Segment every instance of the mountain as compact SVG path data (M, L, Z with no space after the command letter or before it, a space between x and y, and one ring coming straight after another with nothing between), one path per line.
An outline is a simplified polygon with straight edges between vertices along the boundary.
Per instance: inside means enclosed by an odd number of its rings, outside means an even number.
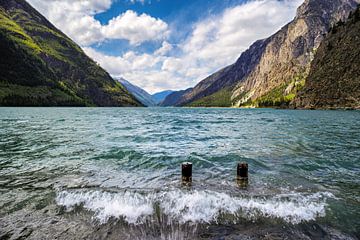
M215 73L203 80L191 90L183 93L174 104L178 106L219 106L253 106L257 107L270 106L288 106L305 83L305 79L309 72L311 62L317 49L331 26L340 20L345 20L348 16L351 10L355 9L360 0L305 0L305 2L298 8L296 18L276 33L268 38L263 40L256 41L249 49L242 53L238 60L233 64Z
M166 97L161 103L160 101L160 106L165 107L174 106L178 106L178 103L182 97L183 96L187 93L193 90L191 89L193 88L189 88L189 89L177 91L172 92L172 93L167 96Z
M159 92L152 95L153 98L157 104L159 104L169 95L175 91L170 90L166 90L166 91Z
M151 95L143 89L139 87L134 85L128 81L122 78L118 79L118 80L130 93L134 95L137 100L141 102L144 106L156 106L156 103L152 96L153 95Z
M360 6L356 11L350 15L349 19L346 23L340 22L330 30L329 34L321 44L316 53L310 69L310 73L306 80L305 86L298 94L293 103L293 107L298 108L334 109L341 108L345 108L360 109L360 18Z
M55 27L45 18L24 0L0 0L0 106L137 106L141 105L120 83L111 78L109 74L90 58L86 56L82 49L69 38Z

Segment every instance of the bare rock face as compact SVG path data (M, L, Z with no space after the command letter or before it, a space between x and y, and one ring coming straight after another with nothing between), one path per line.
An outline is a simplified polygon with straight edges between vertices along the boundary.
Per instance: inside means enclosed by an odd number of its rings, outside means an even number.
M231 100L233 106L279 106L283 104L288 105L305 83L305 79L309 72L311 62L317 49L332 25L340 20L345 20L351 11L355 9L360 0L306 0L298 9L297 14L293 21L286 25L279 31L267 39L257 41L246 51L242 54L235 64L229 66L223 69L203 80L190 91L184 93L174 105L185 105L205 97L212 95L221 90L229 87L233 89Z
M360 109L360 18L360 6L345 24L341 22L332 28L329 34L321 44L316 54L311 66L310 72L303 89L298 94L291 105L295 108L318 109L334 109L343 108Z

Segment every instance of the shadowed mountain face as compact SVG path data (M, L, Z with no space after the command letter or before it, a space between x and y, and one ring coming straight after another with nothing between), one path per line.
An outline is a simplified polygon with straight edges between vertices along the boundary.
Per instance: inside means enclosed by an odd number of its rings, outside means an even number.
M294 101L293 106L297 108L355 108L360 109L360 19L360 8L358 8L350 17L346 23L340 22L330 30L329 34L321 44L317 51L311 67L310 72L304 87L299 93Z
M242 54L235 64L229 66L203 80L190 91L183 93L178 99L174 105L191 105L195 102L199 103L206 102L206 106L217 106L217 98L211 95L220 96L224 95L217 92L226 90L230 96L223 99L229 99L228 105L239 106L287 106L296 95L297 92L303 87L310 68L310 64L313 59L314 54L331 26L340 20L345 20L348 16L351 10L355 9L360 0L307 0L299 7L295 19L269 38L255 42L249 49ZM205 96L208 101L202 101Z
M154 94L152 96L156 103L157 104L161 104L167 96L174 92L175 91L169 90L164 90L166 91L162 91Z
M168 95L160 104L160 106L166 107L173 106L180 106L179 102L180 102L182 97L186 94L192 91L192 89L191 88L184 90L176 91Z
M130 93L134 95L137 100L139 101L145 106L151 107L152 106L156 106L156 103L152 96L153 95L151 95L143 89L137 86L122 78L118 79L118 80Z
M112 79L108 73L86 55L78 45L56 28L24 0L0 0L0 105L5 106L137 106L141 105L120 83Z

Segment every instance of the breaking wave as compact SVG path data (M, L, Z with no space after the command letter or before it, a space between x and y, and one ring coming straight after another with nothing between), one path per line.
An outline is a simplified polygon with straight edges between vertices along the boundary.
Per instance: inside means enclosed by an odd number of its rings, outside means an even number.
M326 199L334 196L328 192L308 194L298 193L282 194L275 196L250 197L232 196L226 193L222 193L213 191L189 191L175 190L164 192L160 192L144 193L131 191L117 192L74 190L76 191L62 191L57 194L56 200L57 204L64 207L67 211L71 211L78 206L90 211L94 212L94 216L100 223L104 224L111 218L120 218L131 224L139 224L143 223L148 219L161 213L173 221L181 223L193 222L194 223L218 223L225 219L230 219L233 223L240 219L246 219L254 221L260 218L265 218L280 219L290 223L295 224L305 221L315 220L316 218L325 216L326 208L327 204Z

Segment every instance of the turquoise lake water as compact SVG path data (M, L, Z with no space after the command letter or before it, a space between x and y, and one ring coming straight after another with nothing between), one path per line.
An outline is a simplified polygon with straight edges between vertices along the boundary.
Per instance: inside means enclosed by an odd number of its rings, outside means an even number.
M0 239L14 239L21 237L32 239L263 239L360 239L360 111L301 111L262 109L119 108L0 108ZM245 188L238 186L235 180L237 163L246 161L249 165L249 185ZM191 186L181 185L181 162L193 162L193 182Z

